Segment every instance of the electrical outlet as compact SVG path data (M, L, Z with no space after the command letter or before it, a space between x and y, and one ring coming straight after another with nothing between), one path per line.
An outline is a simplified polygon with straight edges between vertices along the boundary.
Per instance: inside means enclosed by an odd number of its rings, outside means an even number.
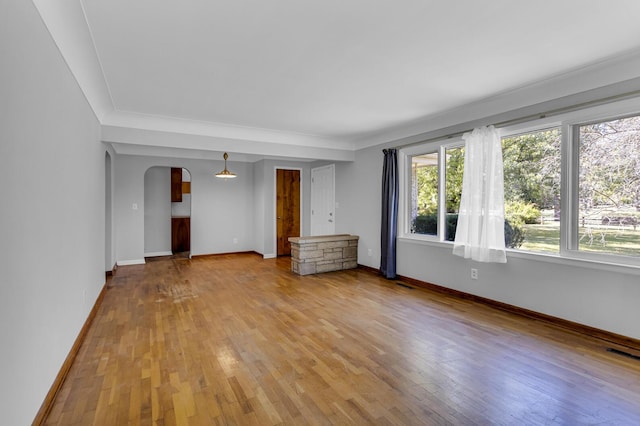
M370 258L373 254L373 253L372 249L368 249L368 255Z
M238 239L237 238L233 238L233 243L236 244L238 243Z
M478 269L474 268L472 268L471 271L471 279L476 280L478 279Z

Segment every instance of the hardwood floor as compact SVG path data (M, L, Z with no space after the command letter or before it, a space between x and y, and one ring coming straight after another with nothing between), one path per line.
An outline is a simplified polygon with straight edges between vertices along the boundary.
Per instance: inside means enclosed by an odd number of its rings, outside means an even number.
M302 277L290 273L288 258L264 260L254 253L192 259L168 259L137 266L120 267L109 283L104 300L45 424L58 425L123 424L192 425L230 424L247 425L300 424L532 424L640 424L640 361L606 351L605 343L536 321L437 293L407 288L360 269Z

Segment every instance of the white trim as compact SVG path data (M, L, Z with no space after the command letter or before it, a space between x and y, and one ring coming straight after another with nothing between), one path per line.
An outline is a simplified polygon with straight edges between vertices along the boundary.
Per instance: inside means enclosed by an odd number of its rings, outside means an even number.
M572 178L579 172L577 160L578 156L574 154L576 142L572 126L566 123L562 123L561 130L561 182L560 205L560 255L565 256L570 256L571 250L575 251L575 244L578 240L578 210L573 208L578 206L578 191L570 186L572 182L574 186L579 184L579 179Z
M541 104L546 104L545 111L563 107L570 103L574 104L606 97L630 91L637 90L637 70L640 63L640 51L636 50L577 69L562 73L526 86L513 89L448 110L433 114L422 119L395 127L388 127L372 134L357 136L354 141L356 150L387 143L401 141L405 143L418 142L431 132L465 123L473 122L472 127L491 124L512 118L509 113L518 110L528 109L536 113ZM487 117L493 117L491 122L480 123Z
M276 254L272 253L268 254L263 254L263 259L269 259L276 258L277 256Z
M103 124L101 128L101 140L112 145L118 154L155 156L177 158L207 158L212 159L224 152L233 152L237 161L239 155L246 155L252 162L265 158L272 158L285 159L292 161L355 161L355 151L351 149L326 148L265 141L267 142L244 139L233 139L217 136L193 134L185 132L157 129L139 128L133 125L125 126Z
M578 154L574 132L576 126L640 115L640 97L636 97L570 112L552 117L529 121L500 129L501 138L560 126L562 133L561 156L561 221L559 253L532 252L514 249L507 249L508 257L521 258L604 270L621 273L640 275L640 259L635 257L605 253L594 253L577 250L577 188ZM439 162L446 148L456 144L458 138L447 139L443 138L418 145L414 145L399 150L400 186L399 226L398 239L418 244L445 247L452 243L444 241L439 225L437 237L411 234L409 230L408 220L409 198L407 193L409 185L410 156L430 152L439 152ZM440 225L442 215L439 210L438 220ZM438 174L442 176L442 166Z
M512 258L524 259L537 262L545 262L574 267L594 269L601 271L606 271L630 275L640 275L640 266L609 262L568 256L558 255L552 253L536 252L532 252L506 248L507 259ZM417 238L407 237L398 237L399 242L412 244L420 246L426 246L435 247L444 250L453 251L453 242L447 241L426 240Z
M444 138L418 145L413 145L405 148L401 148L398 152L399 184L399 207L398 212L399 216L398 231L399 237L415 239L426 241L445 241L444 230L446 226L446 221L443 213L446 208L446 182L440 178L438 181L438 216L437 235L430 235L412 234L410 231L410 225L408 219L408 214L411 208L411 199L408 194L409 190L410 179L409 170L411 170L411 157L415 155L434 153L438 153L438 173L441 177L446 168L445 158L447 149L460 147L464 147L464 142L461 136L453 138Z
M140 259L126 260L120 260L115 263L119 266L137 265L140 264L145 264L146 262L144 258Z
M160 252L156 252L144 253L144 258L149 257L166 256L171 255L174 253L171 251L162 251Z

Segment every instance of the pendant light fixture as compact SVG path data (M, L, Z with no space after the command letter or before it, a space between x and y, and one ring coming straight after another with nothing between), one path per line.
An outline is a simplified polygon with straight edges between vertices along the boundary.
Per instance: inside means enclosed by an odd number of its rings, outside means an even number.
M226 162L227 162L228 156L227 152L225 152L223 156L224 160L224 170L220 172L215 175L216 177L226 179L231 178L235 178L236 174L233 173L228 170Z

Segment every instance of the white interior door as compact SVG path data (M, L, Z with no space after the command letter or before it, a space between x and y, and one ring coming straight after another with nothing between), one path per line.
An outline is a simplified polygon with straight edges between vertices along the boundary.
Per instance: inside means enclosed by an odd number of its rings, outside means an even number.
M335 234L335 167L332 163L331 165L315 168L311 170L311 216L310 227L311 235L328 235Z

